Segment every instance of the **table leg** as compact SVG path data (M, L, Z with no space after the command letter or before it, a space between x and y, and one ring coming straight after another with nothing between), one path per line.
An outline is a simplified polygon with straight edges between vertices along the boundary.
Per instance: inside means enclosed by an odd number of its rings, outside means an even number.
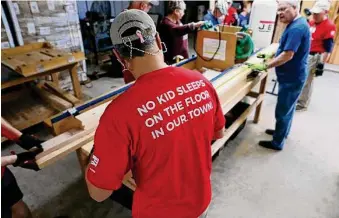
M79 163L82 171L85 176L85 171L88 164L88 159L89 157L85 154L82 152L81 153L81 149L78 149L76 150Z
M55 87L59 87L59 72L55 72L57 73L52 73L51 75L53 83L57 86Z
M75 97L78 97L76 98L81 99L82 97L82 95L80 83L78 77L77 69L77 65L74 65L71 69L70 71L72 83Z
M258 123L260 119L262 105L263 101L262 101L256 108L255 112L254 123ZM264 78L263 78L260 84L259 94L265 94L266 87L268 75Z

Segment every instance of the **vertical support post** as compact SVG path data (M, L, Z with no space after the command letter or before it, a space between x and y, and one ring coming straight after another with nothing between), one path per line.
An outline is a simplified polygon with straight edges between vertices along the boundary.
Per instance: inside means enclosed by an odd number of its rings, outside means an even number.
M74 64L72 68L71 67L70 72L73 88L74 94L78 99L82 99L81 87L80 84L77 71L77 64Z
M262 105L263 101L256 107L254 121L254 123L258 123L260 119ZM265 94L266 87L268 75L268 73L262 80L260 84L259 94Z
M80 148L76 150L77 155L81 170L82 170L83 174L84 176L85 174L86 169L88 162L88 160L89 156L88 156L82 152L81 153L81 148Z
M56 87L59 87L59 72L55 72L57 73L53 73L51 74L52 80Z

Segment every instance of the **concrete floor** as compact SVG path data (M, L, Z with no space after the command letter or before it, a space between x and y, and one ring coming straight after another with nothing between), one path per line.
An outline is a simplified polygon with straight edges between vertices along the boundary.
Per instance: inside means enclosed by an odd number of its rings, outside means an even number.
M264 134L264 129L274 127L274 112L276 97L266 94L260 124L249 123L236 139L230 142L213 163L212 181L213 185L213 198L208 214L208 218L242 218L339 218L339 73L325 72L324 76L316 79L315 88L309 110L305 112L296 113L291 133L282 152L273 152L260 147L256 144L260 140L271 138ZM10 167L15 175L24 194L24 199L33 211L35 217L47 218L62 215L77 218L131 217L130 212L118 204L108 200L102 203L96 203L89 198L78 164L75 153L62 160L40 171L36 172ZM93 88L84 88L84 92L88 95L98 95L122 82L121 79L102 78L93 82ZM2 155L8 154L10 150L20 151L17 145L2 148ZM271 81L267 90L271 89L272 83ZM339 66L335 67L339 72Z

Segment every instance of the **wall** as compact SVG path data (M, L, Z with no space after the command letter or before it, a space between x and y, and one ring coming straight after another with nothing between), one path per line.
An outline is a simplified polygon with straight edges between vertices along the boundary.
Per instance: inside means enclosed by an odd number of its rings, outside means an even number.
M71 0L51 1L7 1L12 19L15 27L16 38L20 45L38 42L48 41L57 48L71 52L76 51L83 51L83 45L82 36L80 30L79 19L76 1ZM60 84L63 89L71 89L71 81L68 73L64 72L60 74ZM86 70L86 64L84 60L80 66L78 72L80 78L84 77Z
M14 43L10 29L6 15L2 6L1 4L1 49L6 49L12 47L14 47Z
M129 3L129 1L109 1L111 6L111 16L115 17L122 11L128 7ZM82 19L86 17L86 12L90 10L93 3L93 1L78 1L77 4L79 16L80 19ZM151 13L159 13L162 15L164 15L164 6L166 2L164 1L159 1L159 5L152 8Z

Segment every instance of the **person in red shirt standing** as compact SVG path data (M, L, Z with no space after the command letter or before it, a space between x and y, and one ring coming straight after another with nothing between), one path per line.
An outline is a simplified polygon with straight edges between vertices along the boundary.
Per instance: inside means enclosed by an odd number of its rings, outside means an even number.
M320 0L315 3L311 11L313 15L313 19L309 23L312 36L311 41L311 47L310 52L309 61L314 59L317 63L317 69L315 73L310 72L306 83L298 102L296 109L298 111L302 111L306 110L310 102L313 84L314 76L321 76L323 72L324 67L324 63L328 62L334 43L334 39L336 28L334 23L328 19L327 15L330 7L329 1L325 0Z
M202 21L195 23L191 23L183 25L181 22L181 20L185 13L186 5L183 0L173 0L168 2L168 16L164 17L160 24L159 29L159 33L161 38L165 44L167 50L164 54L165 56L165 60L167 64L171 64L175 63L174 58L179 55L185 59L189 58L188 45L188 33L194 32L194 31L206 22Z
M178 218L182 217L196 218L202 215L209 205L211 200L211 141L223 137L225 121L216 91L210 82L197 72L187 69L169 66L165 63L160 39L158 35L153 21L146 13L139 10L129 10L117 15L111 27L111 37L117 57L136 78L136 82L126 91L109 104L101 118L94 139L94 149L86 173L86 180L90 196L95 200L100 202L106 199L121 186L124 175L131 169L137 186L133 199L132 214L134 218Z
M35 156L39 153L43 151L41 144L43 142L29 135L23 134L12 126L6 121L2 117L1 124L1 135L5 137L10 140L14 141L21 147L27 150L31 149L36 146L36 149L16 154L1 157L1 218L28 218L33 217L27 205L22 199L23 195L18 185L14 176L10 170L5 166L12 165L16 167L19 166L26 169L39 170L35 162Z
M232 0L226 0L228 5L228 12L226 16L225 15L224 24L227 25L237 25L238 18L237 9L232 6L233 2Z

